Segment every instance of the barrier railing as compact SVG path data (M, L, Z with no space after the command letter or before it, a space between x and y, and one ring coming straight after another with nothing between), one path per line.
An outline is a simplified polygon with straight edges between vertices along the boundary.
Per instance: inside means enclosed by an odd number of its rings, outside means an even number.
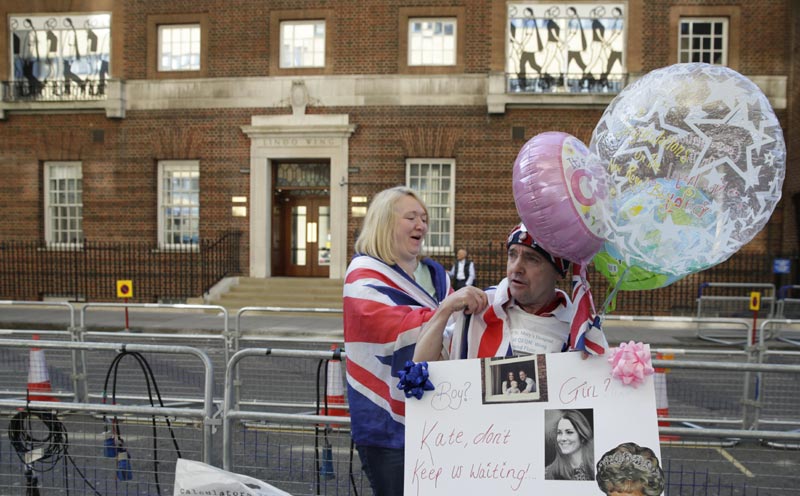
M161 354L182 354L191 355L201 362L204 376L202 389L203 407L198 409L154 407L151 398L151 406L120 406L83 402L64 404L69 411L100 411L127 413L143 413L152 415L167 416L183 415L201 418L203 434L203 453L202 460L207 463L210 461L211 437L213 421L213 365L207 355L199 349L186 346L168 346L115 343L90 343L5 339L0 341L0 349L13 348L52 350L62 350L99 351L122 353ZM29 401L21 400L1 400L0 406L14 408L55 409L62 404L45 401ZM118 378L114 375L114 388ZM148 391L151 385L148 381Z
M697 307L697 318L712 317L732 317L753 318L754 311L750 309L751 298L749 293L754 292L765 293L760 296L760 310L755 312L755 318L773 318L775 314L776 296L775 285L767 283L731 283L703 282L698 286ZM751 342L750 334L745 333L743 337L737 332L723 331L716 329L711 329L702 325L698 325L696 336L700 339L727 345L737 345ZM720 290L723 294L707 294L712 289ZM749 325L749 330L754 331L753 325Z
M240 342L244 339L241 329L242 318L246 314L282 314L295 315L302 314L325 315L342 315L343 311L339 309L306 307L275 307L247 306L239 309L235 315L232 349L237 353L242 347ZM279 342L283 346L292 346L292 343L298 344L303 340L295 332L290 336L282 336L271 333L259 333L259 335L249 339L250 343L265 346L265 341L270 347L273 342ZM343 336L327 336L324 340L316 335L310 340L322 348L328 348L332 344L342 344ZM240 383L237 367L237 376L234 381L236 400L241 401L239 389Z
M792 295L793 291L800 289L800 285L784 285L779 288L778 293L778 299L775 318L784 319L792 319L800 317L800 298L793 298Z
M719 316L728 316L739 317L752 315L752 311L749 310L750 292L757 290L767 293L761 295L762 312L758 315L770 318L775 315L776 294L775 285L770 283L738 283L716 282L702 282L698 288L698 300L697 317L708 317L704 313L714 309L719 313L731 313L735 315L715 315ZM712 289L719 289L728 290L721 292L729 294L717 295L706 294ZM715 307L710 309L712 302L720 303ZM746 290L746 294L742 294L740 290Z
M666 324L686 324L695 327L695 337L705 340L727 345L744 345L745 349L749 341L748 337L752 331L752 320L733 318L689 317L651 316L608 315L603 318L607 321L634 322L650 322Z
M161 473L160 488L170 488L176 455L170 447L159 458L163 463L159 470L151 469L149 447L154 439L148 417L158 417L157 430L177 429L184 457L193 458L260 479L296 494L371 494L349 439L349 417L338 415L318 415L322 412L346 411L346 405L325 405L328 395L320 396L320 372L329 361L347 358L342 352L248 347L235 353L226 364L221 410L216 410L213 391L213 362L207 353L194 347L120 343L75 342L0 339L3 368L18 369L21 363L9 351L41 347L58 367L69 369L69 360L52 355L80 350L93 354L84 373L91 379L101 376L110 360L122 351L145 353L164 391L164 408L147 404L143 395L116 395L117 405L98 403L96 394L89 395L93 402L58 403L0 398L0 414L14 415L18 410L53 411L74 435L69 435L74 445L70 450L82 472L91 471L90 481L118 486L114 464L102 456L104 445L103 420L116 415L122 420L134 468L132 481L143 484L136 494L155 494L154 473ZM732 495L754 496L760 494L790 496L800 481L800 476L791 470L775 470L774 458L785 450L800 448L800 352L767 349L765 345L766 327L786 324L778 320L763 323L758 344L744 349L652 348L657 356L674 356L671 360L654 359L654 367L666 370L664 384L670 400L669 413L660 419L671 423L658 429L671 439L662 441L662 459L669 481L665 494ZM0 492L18 486L23 475L22 464L0 462ZM174 358L184 355L201 361L202 386L182 395L174 392L194 380L189 369ZM128 333L85 333L84 339L128 337ZM221 425L222 449L212 450L212 429ZM60 477L39 480L44 486L56 490L64 485ZM133 390L130 373L120 373L120 390ZM744 468L729 474L721 464L733 459ZM245 400L235 397L237 370L245 371L238 378ZM100 492L105 495L132 490L129 481L117 489ZM1 437L0 454L13 450L5 438ZM76 485L80 475L72 468L70 478ZM312 365L316 365L317 380L312 379ZM158 355L167 357L163 364L156 363ZM211 342L221 347L221 339Z
M121 343L90 343L32 340L0 339L0 349L6 357L9 351L37 348L47 353L50 361L60 353L78 350L101 354L108 359L116 367L112 375L110 367L106 375L110 390L107 401L91 403L85 402L30 401L23 395L20 399L0 398L0 416L8 416L7 436L0 436L0 494L85 494L172 494L176 458L185 458L211 463L213 428L220 423L214 416L211 392L213 372L212 363L200 349L184 346L156 346ZM152 373L152 383L147 378L147 387L153 391L149 403L138 398L130 402L116 393L116 389L131 386L132 373L122 365L124 356L131 356L127 364L139 365L141 373L152 372L148 361L159 355L170 356L190 355L199 363L204 376L201 407L177 407L164 404ZM49 393L39 390L36 395L53 396ZM101 361L96 359L90 362L95 365Z
M774 339L796 346L800 346L800 320L793 319L774 318L776 319L767 319L759 325L765 335L770 336Z
M0 306L41 307L56 307L64 309L68 312L69 318L69 329L75 328L75 309L73 305L68 302L53 302L31 301L0 300Z
M314 365L318 375L322 363L335 357L335 352L294 349L253 348L265 342L281 342L279 346L328 348L327 334L321 340L280 331L273 336L263 330L244 336L238 320L234 334L242 334L241 355L225 360L226 340L217 333L197 334L105 332L85 331L80 334L84 342L58 342L63 356L50 357L56 377L65 387L53 395L74 398L69 385L76 374L87 387L86 402L64 403L60 414L85 431L74 437L86 443L75 450L89 467L97 461L87 454L102 444L102 434L90 434L97 422L82 405L89 404L110 415L98 401L102 390L98 365L110 362L108 351L135 350L146 343L187 342L202 348L212 366L211 375L224 369L225 379L210 382L225 386L220 400L220 392L207 392L204 368L191 366L192 356L159 354L149 358L161 385L163 379L165 408L158 412L205 411L206 397L223 404L223 409L202 415L177 413L189 443L194 441L198 460L207 446L205 436L196 436L199 427L221 425L229 440L214 456L230 458L228 468L291 490L293 494L351 494L354 482L347 483L351 469L359 494L370 494L360 473L357 455L352 462L347 417L320 416L319 379L314 383ZM770 318L758 327L758 342L736 349L717 347L710 349L653 347L653 352L676 357L672 360L654 360L656 367L667 369L664 380L670 403L668 415L658 418L672 424L660 428L661 434L676 439L662 442L662 453L672 480L665 494L685 494L691 469L693 494L754 496L758 494L790 495L800 483L800 477L762 467L785 450L800 448L800 383L798 379L800 352L768 348L770 336L791 338L798 321ZM8 339L0 340L0 380L9 390L24 393L24 377L18 373L26 362L3 345L38 332L45 339L71 340L70 331L2 331ZM747 319L608 316L609 321L651 321L674 326L679 335L694 325L732 326L738 334ZM130 374L122 374L126 392L116 398L134 408L124 414L131 425L138 425L153 410L139 411L146 403L143 385L130 383ZM733 455L755 474L741 481L719 470L714 459L730 448ZM0 489L19 486L20 473L5 473L0 462ZM59 372L73 368L68 354L85 351L89 359L71 375ZM23 400L0 399L0 407L12 414L24 404ZM710 468L700 475L694 462L702 451ZM102 345L98 350L80 350L72 345ZM132 440L143 440L147 435L139 430ZM113 469L106 475L99 470L100 476L115 480ZM728 492L718 488L725 482L732 485ZM699 490L697 480L701 475L706 478ZM60 481L51 479L47 484L57 487ZM268 360L240 359L259 356ZM223 460L212 460L212 464L224 465ZM691 455L687 455L686 445L692 445ZM21 348L33 346L30 339ZM0 439L0 457L5 452ZM761 492L747 491L759 487Z
M345 354L338 349L328 352L263 348L250 348L235 353L228 364L225 376L225 393L223 407L223 469L257 477L297 494L352 494L365 494L364 478L361 474L359 461L353 455L353 446L349 439L349 417L336 415L318 415L319 412L332 413L333 409L329 409L327 394L324 401L320 401L318 390L315 414L301 413L284 413L242 410L236 396L235 385L239 363L246 357L268 357L272 360L285 358L293 362L314 360L319 362L319 367L331 360L345 359ZM245 464L253 458L244 455L248 445L258 444L258 432L268 432L278 445L264 447L272 456L266 455L257 466ZM306 442L312 433L314 437L313 457L307 458L300 453L295 458L293 443ZM346 464L349 459L348 477L343 480L334 474L343 472L340 467ZM261 423L237 426L237 420L248 420ZM238 433L242 441L235 445L234 433ZM235 446L239 447L239 457L234 451ZM343 376L334 378L343 382ZM280 455L288 449L289 454ZM264 479L265 472L270 479ZM336 404L337 409L344 406Z
M222 331L225 336L229 336L229 321L228 312L225 307L217 305L168 304L136 303L111 303L89 302L82 305L80 316L80 329L85 331L86 325L86 315L89 309L96 308L138 309L147 310L192 310L215 311L222 314Z

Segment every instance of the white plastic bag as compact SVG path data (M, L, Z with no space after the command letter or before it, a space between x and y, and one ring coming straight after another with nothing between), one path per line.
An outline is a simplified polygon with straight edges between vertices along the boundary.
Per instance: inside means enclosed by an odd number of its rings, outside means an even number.
M201 495L272 496L291 496L290 494L260 480L244 475L232 473L200 462L183 459L177 459L173 496Z

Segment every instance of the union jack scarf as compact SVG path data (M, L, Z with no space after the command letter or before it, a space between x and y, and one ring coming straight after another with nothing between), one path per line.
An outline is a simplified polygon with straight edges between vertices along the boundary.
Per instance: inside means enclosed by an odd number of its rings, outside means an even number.
M596 313L588 281L586 279L586 271L584 267L574 263L573 268L573 279L572 300L575 311L571 319L570 330L570 350L580 350L592 355L603 355L609 347L604 333L601 327L600 317Z
M344 334L347 360L346 365L352 436L355 444L391 448L404 448L404 427L405 395L396 386L398 382L398 371L403 370L406 361L412 359L416 342L420 337L422 325L431 319L439 304L451 290L449 276L442 266L430 259L424 259L420 262L430 269L437 297L433 297L396 265L390 266L375 258L357 254L351 262L346 273L343 294Z
M443 354L445 358L454 359L500 357L512 356L511 340L506 309L508 303L513 303L509 290L508 279L503 279L497 286L485 290L490 304L482 313L469 316L459 313L445 331ZM568 297L563 291L556 290L561 303L549 313L540 317L544 319L554 319L563 324L564 351L568 349L569 326L570 318L574 312Z

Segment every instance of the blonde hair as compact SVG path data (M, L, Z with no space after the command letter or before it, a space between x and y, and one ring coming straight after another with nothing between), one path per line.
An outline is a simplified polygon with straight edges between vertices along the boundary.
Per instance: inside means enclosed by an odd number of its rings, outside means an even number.
M355 243L355 252L368 255L379 259L390 265L395 264L397 259L394 249L394 231L398 217L398 213L395 208L397 203L404 197L409 196L419 202L427 216L428 212L425 203L414 190L404 186L398 186L381 191L373 198L365 217L362 229Z

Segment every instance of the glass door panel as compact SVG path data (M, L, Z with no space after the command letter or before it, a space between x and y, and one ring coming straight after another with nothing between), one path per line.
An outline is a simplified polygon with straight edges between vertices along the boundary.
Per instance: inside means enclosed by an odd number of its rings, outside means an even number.
M306 235L307 221L307 207L303 205L292 207L292 225L291 248L291 260L293 265L306 266L306 249L307 239Z
M323 206L319 206L318 211L318 262L319 266L330 266L330 261L331 237L330 230L330 208L327 204Z

